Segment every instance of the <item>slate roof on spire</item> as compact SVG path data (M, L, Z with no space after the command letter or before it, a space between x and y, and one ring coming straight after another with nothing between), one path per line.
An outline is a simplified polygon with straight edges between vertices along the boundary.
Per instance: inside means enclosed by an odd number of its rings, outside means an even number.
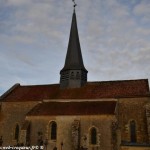
M65 63L65 64L62 70L61 71L73 69L78 70L78 69L82 70L87 71L84 66L82 56L80 45L79 37L78 32L77 23L75 9L74 10L72 18L72 22L71 26L70 35L68 47Z

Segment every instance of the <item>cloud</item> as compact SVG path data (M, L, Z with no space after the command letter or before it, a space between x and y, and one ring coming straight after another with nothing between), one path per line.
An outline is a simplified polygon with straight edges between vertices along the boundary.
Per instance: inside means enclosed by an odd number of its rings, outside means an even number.
M150 6L150 2L146 0L142 0L144 1L140 1L142 2L137 5L136 6L133 11L133 13L137 16L141 17L142 24L143 23L150 23L150 17L149 16L150 12L150 8L149 10Z
M31 4L31 1L29 0L5 0L5 4L9 6L16 6L19 7L17 6L27 5Z
M2 70L0 73L0 91L7 90L12 85L17 82L24 84L35 84L54 83L59 82L59 72L62 68L64 64L69 36L73 6L72 1L38 0L0 0L0 69ZM107 0L103 1L97 0L92 1L88 0L84 0L80 1L76 1L78 6L76 8L77 19L81 45L85 66L89 71L88 79L93 81L112 80L143 78L150 78L149 70L150 58L150 45L149 40L150 40L149 11L149 7L150 3L149 0L128 0L124 1L118 0Z

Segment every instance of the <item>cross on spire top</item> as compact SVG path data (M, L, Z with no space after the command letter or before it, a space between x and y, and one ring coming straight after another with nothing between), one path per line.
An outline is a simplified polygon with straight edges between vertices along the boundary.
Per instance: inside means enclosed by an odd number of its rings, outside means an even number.
M74 6L73 4L74 10L77 5L75 2L75 0L72 0L74 4Z

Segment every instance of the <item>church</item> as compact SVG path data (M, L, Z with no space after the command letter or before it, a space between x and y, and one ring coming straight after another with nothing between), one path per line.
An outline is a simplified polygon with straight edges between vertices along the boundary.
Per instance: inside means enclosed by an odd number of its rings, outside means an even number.
M59 84L35 85L21 85L18 83L14 85L0 97L0 147L7 146L36 146L40 149L51 150L150 150L150 95L148 79L113 81L101 81L93 82L87 81L88 72L84 65L82 55L77 25L75 8L73 12L68 47L64 66L60 71L60 80Z

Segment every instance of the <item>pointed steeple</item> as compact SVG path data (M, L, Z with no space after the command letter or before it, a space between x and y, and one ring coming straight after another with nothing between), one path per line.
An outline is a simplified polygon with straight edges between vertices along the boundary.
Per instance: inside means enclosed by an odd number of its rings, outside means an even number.
M67 53L64 67L61 71L71 69L82 69L86 71L86 70L83 63L82 55L80 45L79 39L77 26L76 15L75 10L74 10L72 19L72 23L71 28L69 41Z
M67 53L64 67L63 68L60 72L61 77L60 80L60 87L63 88L75 88L80 87L86 83L87 81L87 72L88 72L85 68L83 62L82 55L81 51L79 38L77 24L75 8L74 7L74 12L73 12L71 28L70 32L70 36L69 40Z

